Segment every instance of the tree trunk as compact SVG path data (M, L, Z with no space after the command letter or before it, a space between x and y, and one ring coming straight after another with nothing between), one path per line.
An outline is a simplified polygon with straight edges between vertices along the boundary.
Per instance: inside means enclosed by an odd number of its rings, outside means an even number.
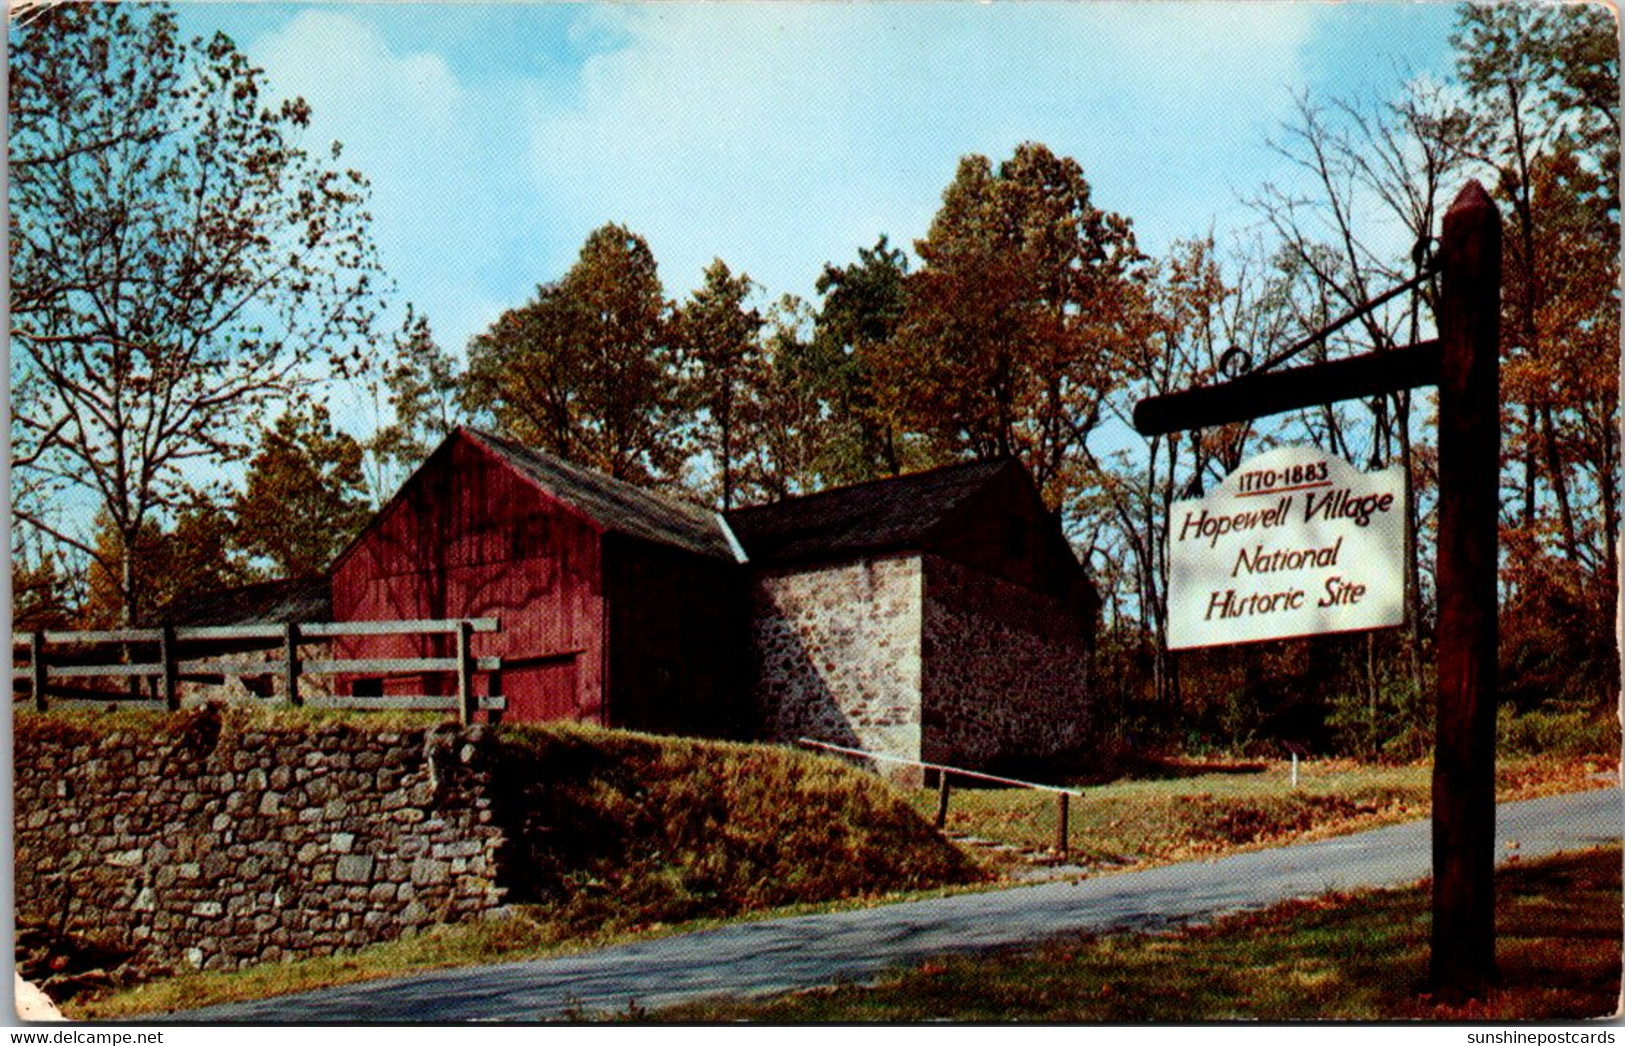
M1570 561L1578 560L1578 538L1569 493L1565 464L1558 448L1553 416L1550 403L1543 403L1540 409L1542 447L1549 479L1558 503L1565 555Z
M134 627L137 622L137 596L135 582L135 540L129 533L120 532L120 587L122 599L120 618L121 625L127 628Z
M1611 604L1617 599L1617 588L1619 576L1618 542L1620 535L1620 518L1619 497L1615 482L1615 471L1618 466L1617 446L1611 437L1603 441L1604 449L1599 476L1599 482L1603 512L1604 583L1612 594Z
M1379 699L1379 685L1376 650L1376 632L1367 632L1365 639L1365 668L1370 738L1368 745L1371 756L1375 756L1380 748L1378 729Z
M1524 531L1532 533L1534 528L1537 474L1534 446L1536 428L1534 407L1526 404L1524 412L1522 467L1523 474L1522 507L1520 526Z

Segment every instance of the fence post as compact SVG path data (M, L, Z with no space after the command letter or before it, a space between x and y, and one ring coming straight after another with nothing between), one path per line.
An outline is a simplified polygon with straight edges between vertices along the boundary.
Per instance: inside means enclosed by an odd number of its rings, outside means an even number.
M284 625L284 688L287 699L292 706L302 706L302 697L299 691L300 662L298 657L299 627L297 623L289 622Z
M1055 849L1059 856L1063 858L1067 856L1069 837L1069 794L1065 792L1059 792L1058 798L1056 841Z
M477 705L472 677L474 668L471 650L472 622L466 619L458 622L456 636L456 656L458 664L458 700L459 720L465 726L473 722Z
M29 635L31 682L36 710L43 712L47 707L45 690L46 686L47 670L44 645L44 633L40 630L36 630Z
M950 794L950 776L947 770L939 770L939 794L935 822L935 828L944 829L949 806Z
M160 659L162 667L161 688L166 707L170 711L179 710L178 675L178 656L176 648L175 628L169 624L161 627L160 640Z

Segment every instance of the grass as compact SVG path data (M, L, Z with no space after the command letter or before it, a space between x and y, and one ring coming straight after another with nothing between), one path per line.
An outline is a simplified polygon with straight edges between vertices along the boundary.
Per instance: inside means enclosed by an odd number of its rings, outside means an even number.
M1619 846L1537 860L1501 870L1497 880L1499 986L1485 999L1457 1008L1438 1003L1425 990L1430 900L1426 886L1338 895L1292 902L1170 934L1086 936L1059 939L1022 953L942 957L887 976L876 985L820 989L756 1003L689 1004L652 1015L659 1022L1067 1022L1129 1023L1239 1020L1573 1020L1613 1015L1618 1004L1621 972L1621 850Z
M833 760L773 746L666 738L577 726L505 728L501 733L493 793L511 838L504 878L512 898L546 905L552 918L572 934L631 929L805 903L923 889L984 879L973 863L945 842L880 780Z
M1161 777L1088 786L1069 803L1069 859L1094 871L1133 868L1173 861L1208 858L1239 850L1337 834L1426 817L1430 812L1431 769L1428 765L1374 766L1343 760L1319 760L1300 763L1298 788L1291 788L1289 763L1215 765L1166 764ZM1057 806L1052 795L1016 789L954 789L945 828L952 835L975 837L1015 849L978 849L978 857L994 872L1008 872L1025 863L1023 856L1054 846ZM1513 757L1498 760L1498 800L1507 801L1601 786L1591 775L1616 768L1617 760ZM934 817L938 798L933 789L912 790L910 800L922 817Z
M41 714L28 705L17 703L13 707L14 730L18 736L33 736L89 742L116 733L156 736L169 736L182 733L201 718L218 717L226 729L286 731L319 729L324 726L342 726L374 733L429 728L448 720L444 713L420 711L383 710L362 714L342 709L253 705L235 706L212 704L189 706L175 713L151 704L111 704L106 708L76 706L55 707Z
M1506 704L1501 704L1497 717L1497 743L1501 751L1522 754L1541 753L1560 756L1581 757L1600 751L1618 752L1621 744L1620 722L1614 714L1599 714L1596 708L1557 707L1532 709L1519 714Z

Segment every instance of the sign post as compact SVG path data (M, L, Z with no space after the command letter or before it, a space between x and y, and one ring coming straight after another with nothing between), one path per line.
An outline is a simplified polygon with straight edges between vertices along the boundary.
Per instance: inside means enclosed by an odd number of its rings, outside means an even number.
M1499 339L1501 266L1501 216L1479 183L1470 180L1445 214L1441 240L1442 293L1438 312L1439 340L1316 365L1248 374L1219 385L1191 389L1141 401L1133 413L1136 430L1151 435L1253 419L1280 412L1429 385L1439 386L1439 498L1436 734L1433 785L1433 893L1430 980L1436 996L1450 1003L1483 996L1496 979L1494 915L1494 741L1498 628ZM1338 321L1347 323L1384 299L1378 299Z
M1443 283L1439 321L1442 356L1439 384L1439 526L1436 573L1438 591L1436 733L1432 791L1434 877L1430 977L1436 992L1451 1002L1482 996L1496 978L1493 881L1495 820L1494 781L1498 627L1499 335L1502 225L1494 203L1474 181L1461 192L1445 216L1442 239Z

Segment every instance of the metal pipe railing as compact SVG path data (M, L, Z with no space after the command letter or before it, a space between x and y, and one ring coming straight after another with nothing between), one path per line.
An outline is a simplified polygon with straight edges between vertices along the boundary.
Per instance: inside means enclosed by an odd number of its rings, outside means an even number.
M908 765L955 774L960 776L1054 793L1061 793L1082 798L1084 792L1078 790L1002 777L955 767L869 752L805 738L798 738L798 744L886 762Z
M1054 849L1063 858L1068 852L1069 818L1069 797L1083 798L1083 791L1005 777L939 764L870 752L803 737L798 739L798 743L805 746L878 761L938 771L939 777L939 801L934 826L940 830L945 827L950 795L949 781L951 773L968 778L1057 794L1057 829Z

